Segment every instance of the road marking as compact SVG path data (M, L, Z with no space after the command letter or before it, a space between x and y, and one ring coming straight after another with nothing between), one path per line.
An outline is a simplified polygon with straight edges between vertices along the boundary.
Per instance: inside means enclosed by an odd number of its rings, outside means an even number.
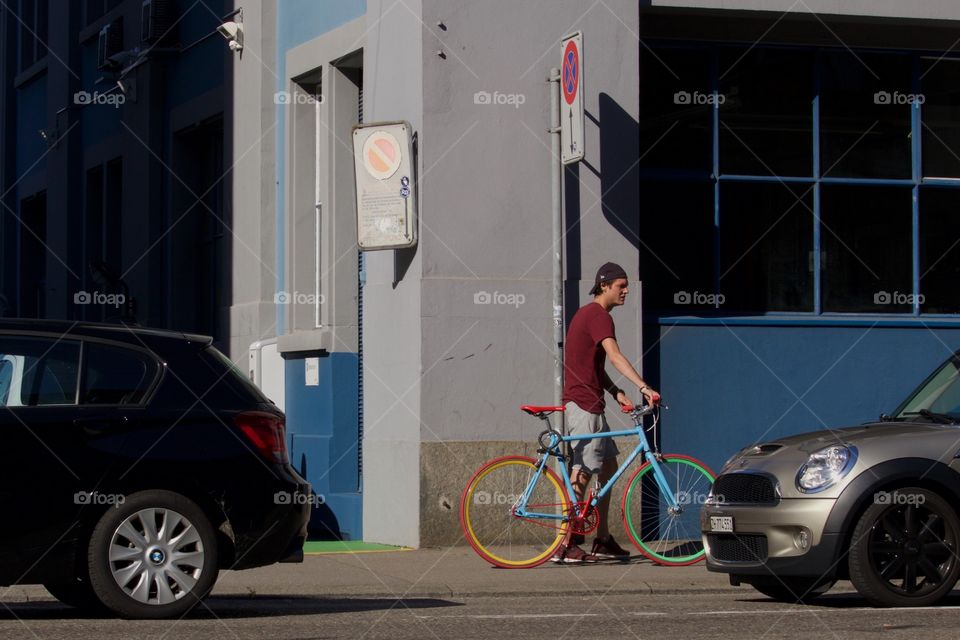
M871 612L878 613L878 609L870 607L855 607L840 609L829 609L821 607L805 607L790 609L736 610L703 611L697 612L678 612L682 616L760 615L769 615L773 614L786 615L793 614L863 612ZM420 619L534 619L567 618L598 617L607 615L599 613L539 613L535 614L484 614L462 615L416 615ZM931 606L927 607L901 607L883 608L884 613L896 611L908 612L913 611L943 611L960 610L960 606ZM624 612L630 616L641 617L676 616L678 613L642 611Z
M886 612L899 611L903 612L920 611L947 611L960 609L960 606L953 606L905 607L892 607L880 609L869 607L854 607L838 609L819 607L815 606L791 609L738 610L707 611L699 612L685 612L686 616L731 615L757 615L803 613L813 612L818 613L869 612ZM642 615L639 613L630 615Z
M417 616L417 618L425 619L442 618L491 619L531 619L554 618L565 618L598 617L602 615L598 613L558 613L556 614L495 614L455 615L431 616Z

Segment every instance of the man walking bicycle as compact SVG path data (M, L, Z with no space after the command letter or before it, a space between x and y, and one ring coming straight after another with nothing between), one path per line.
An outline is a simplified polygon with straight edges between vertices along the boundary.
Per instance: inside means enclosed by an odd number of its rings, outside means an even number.
M624 377L637 387L650 404L658 404L661 395L646 383L619 349L611 309L623 305L629 292L626 272L618 264L607 262L597 271L594 288L589 292L595 298L576 312L568 329L565 345L565 377L562 397L565 408L565 421L569 435L585 435L610 431L604 415L604 391L609 392L623 408L631 405L625 391L616 387L605 371L607 358ZM592 475L598 475L600 484L604 484L616 473L618 449L612 437L575 441L572 446L572 480L577 502L582 502ZM623 558L629 556L629 552L621 548L608 531L609 493L598 504L599 524L591 553L587 553L579 546L585 539L568 531L563 543L552 559L556 562L573 563L594 562L601 558Z

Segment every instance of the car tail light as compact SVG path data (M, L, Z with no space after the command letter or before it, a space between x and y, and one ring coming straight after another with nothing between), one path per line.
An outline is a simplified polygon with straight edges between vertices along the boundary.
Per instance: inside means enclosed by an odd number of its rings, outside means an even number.
M260 454L270 462L279 463L289 463L285 440L285 419L271 413L256 411L248 411L234 415L234 422L255 447Z

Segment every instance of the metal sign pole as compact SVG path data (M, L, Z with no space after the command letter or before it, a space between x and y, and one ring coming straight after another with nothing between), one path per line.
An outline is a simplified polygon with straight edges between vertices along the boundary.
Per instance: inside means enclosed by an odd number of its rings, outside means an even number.
M560 406L562 402L563 374L563 267L562 232L562 186L560 100L560 83L561 77L559 68L552 68L548 77L550 100L551 128L550 126L552 156L551 163L551 191L552 197L553 307L554 359L554 406ZM558 430L562 433L566 433L563 412L558 412Z

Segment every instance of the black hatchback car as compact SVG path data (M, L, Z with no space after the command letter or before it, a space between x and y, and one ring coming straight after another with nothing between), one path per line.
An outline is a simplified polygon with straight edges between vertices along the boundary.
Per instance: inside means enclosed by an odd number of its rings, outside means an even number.
M0 524L0 585L42 584L60 601L75 606L108 609L127 618L159 618L183 615L211 591L220 569L245 569L278 562L300 562L311 505L309 485L288 462L284 415L206 337L120 325L28 320L0 320L0 421L7 453L0 465L0 509L5 515Z

